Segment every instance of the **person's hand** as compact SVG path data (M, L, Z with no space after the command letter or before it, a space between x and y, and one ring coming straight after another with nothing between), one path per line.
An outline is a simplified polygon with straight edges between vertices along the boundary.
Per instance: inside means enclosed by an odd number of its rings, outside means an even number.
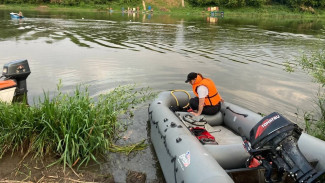
M195 116L199 116L200 114L194 112L190 112L191 114Z
M224 103L224 99L221 98L221 102Z

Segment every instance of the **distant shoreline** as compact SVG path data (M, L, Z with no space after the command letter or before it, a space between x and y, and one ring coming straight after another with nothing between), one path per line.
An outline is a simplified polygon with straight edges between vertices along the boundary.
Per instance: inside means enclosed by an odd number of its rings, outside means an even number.
M271 6L266 6L258 8L250 7L246 7L234 9L224 8L220 7L220 11L223 11L225 16L232 17L232 16L259 17L287 18L295 18L299 19L304 18L325 18L325 10L321 9L316 9L314 14L309 12L294 11L284 6L278 5L273 5ZM113 13L117 13L122 12L122 7L126 11L128 7L132 8L139 7L140 9L139 13L149 12L143 10L142 5L134 5L134 6L111 3L113 4L101 5L95 5L73 6L69 6L50 4L44 5L22 4L0 4L0 10L11 10L12 12L25 11L62 11L75 12L73 11L82 12L105 12L110 10L110 7L113 11ZM211 13L207 9L207 7L171 7L171 8L152 6L152 13L159 14L184 15L208 15Z

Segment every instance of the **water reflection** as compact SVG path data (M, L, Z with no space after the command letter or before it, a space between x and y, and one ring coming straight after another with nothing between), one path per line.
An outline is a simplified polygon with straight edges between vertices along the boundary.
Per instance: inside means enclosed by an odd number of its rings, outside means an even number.
M218 17L214 17L212 16L210 17L211 16L207 17L207 22L212 23L217 23L218 21Z

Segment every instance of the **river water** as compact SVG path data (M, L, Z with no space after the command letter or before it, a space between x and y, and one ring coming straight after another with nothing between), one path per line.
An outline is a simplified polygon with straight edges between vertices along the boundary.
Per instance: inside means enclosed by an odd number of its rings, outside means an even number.
M30 103L45 91L55 92L57 83L61 78L63 85L63 91L72 91L77 84L81 83L90 85L90 93L93 97L106 92L119 85L135 83L140 87L148 86L157 91L176 89L182 89L191 90L190 85L184 82L188 73L193 71L198 72L214 80L224 100L231 102L263 114L268 114L274 111L278 111L296 123L302 123L301 119L297 119L295 113L301 114L305 111L313 109L312 105L318 86L311 82L311 78L303 72L298 71L291 73L284 71L283 61L291 61L303 52L308 53L315 49L314 44L325 44L324 20L315 19L303 20L280 18L246 17L214 17L184 15L178 16L147 14L130 14L99 12L67 12L29 11L23 12L26 18L21 20L12 20L9 15L10 11L0 10L0 65L19 59L28 59L32 73L27 80L28 88L28 98ZM153 150L149 148L131 159L114 157L121 160L105 166L112 170L116 182L125 182L125 171L138 169L147 174L147 183L159 179L159 171L156 171L156 164ZM147 138L146 127L147 116L146 105L140 106L129 132L134 142Z

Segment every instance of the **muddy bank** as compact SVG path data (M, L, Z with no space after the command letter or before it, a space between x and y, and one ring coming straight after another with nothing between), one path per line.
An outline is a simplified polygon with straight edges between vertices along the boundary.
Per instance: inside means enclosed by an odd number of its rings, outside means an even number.
M16 152L12 154L10 153L5 155L0 161L0 182L76 182L80 181L85 182L102 182L113 183L114 181L113 177L110 173L102 174L99 170L98 164L90 163L86 169L82 168L79 170L73 170L67 167L64 171L62 164L58 164L48 167L47 166L56 160L54 156L48 156L43 159L34 159L31 154L26 156L20 152Z
M161 182L161 183L165 182L162 174L158 160L155 154L154 150L150 141L147 120L148 122L148 107L149 103L145 103L140 105L135 108L134 112L134 116L128 120L129 125L127 131L123 132L120 136L121 138L115 144L121 145L125 145L138 142L145 139L148 146L145 150L140 151L136 152L132 152L128 155L120 153L110 153L107 155L105 163L101 165L101 169L102 173L108 172L112 174L115 182L134 182L136 179L136 182Z

